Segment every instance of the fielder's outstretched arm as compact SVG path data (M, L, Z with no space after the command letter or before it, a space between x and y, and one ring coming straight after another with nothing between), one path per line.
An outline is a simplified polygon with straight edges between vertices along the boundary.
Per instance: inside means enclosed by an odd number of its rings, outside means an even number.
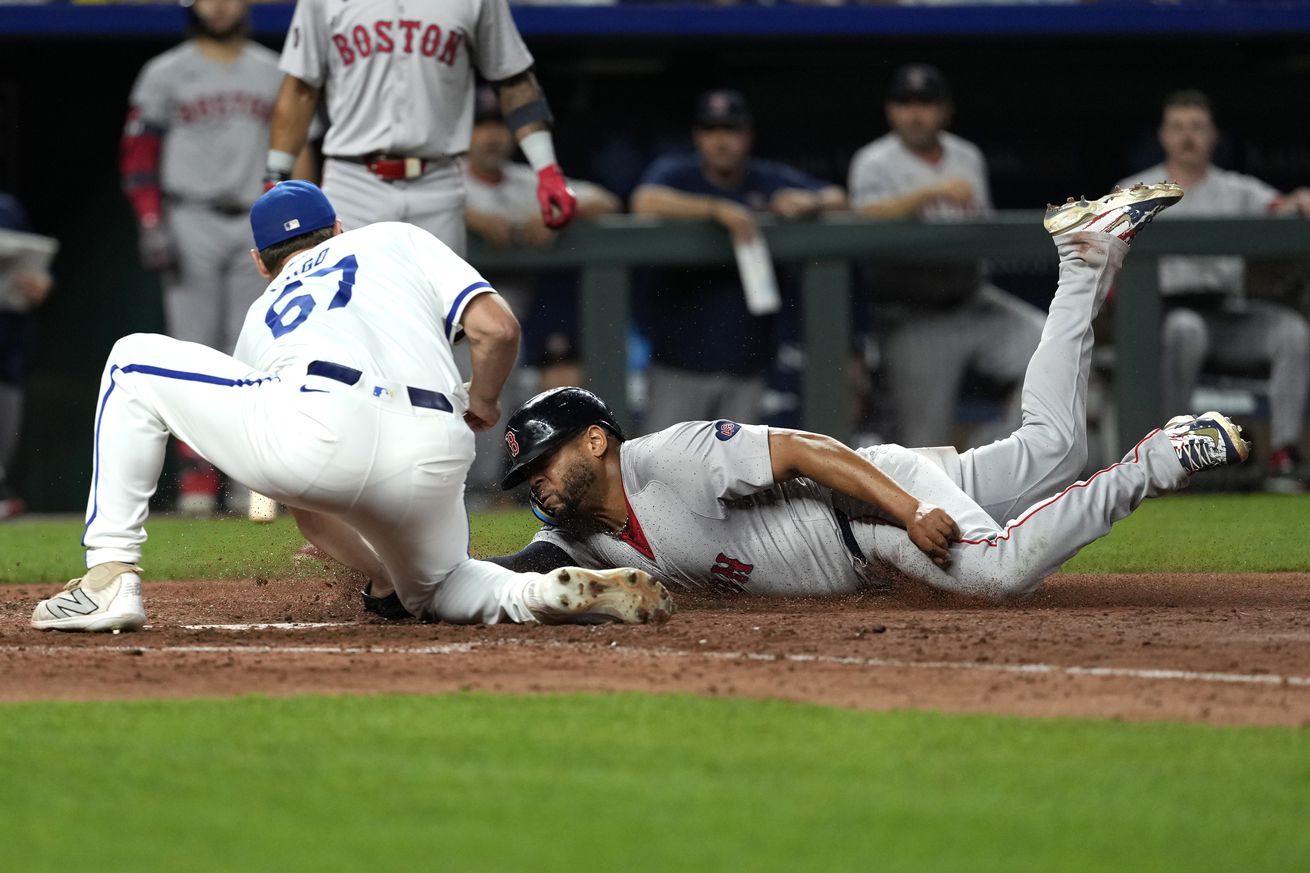
M770 428L769 437L772 471L775 482L804 477L856 500L878 507L906 529L912 542L939 566L948 564L950 543L959 537L959 530L954 520L940 508L920 501L902 488L870 461L831 437L804 431Z

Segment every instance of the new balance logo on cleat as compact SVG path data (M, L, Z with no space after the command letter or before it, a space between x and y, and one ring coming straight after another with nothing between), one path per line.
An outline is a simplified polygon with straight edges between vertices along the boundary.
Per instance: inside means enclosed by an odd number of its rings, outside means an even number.
M1168 437L1181 465L1190 474L1221 466L1240 463L1246 460L1249 454L1250 443L1241 437L1242 429L1225 416L1212 410L1199 416L1180 415L1169 420L1163 430Z
M81 588L76 588L46 601L46 605L50 612L57 617L64 618L74 615L83 616L91 614L99 608Z
M1110 194L1096 200L1068 198L1066 204L1048 206L1043 224L1051 235L1056 236L1076 231L1105 233L1110 234L1126 242L1131 242L1140 229L1152 220L1156 214L1181 200L1184 190L1177 184L1167 181L1152 185L1138 184L1127 190L1117 188Z

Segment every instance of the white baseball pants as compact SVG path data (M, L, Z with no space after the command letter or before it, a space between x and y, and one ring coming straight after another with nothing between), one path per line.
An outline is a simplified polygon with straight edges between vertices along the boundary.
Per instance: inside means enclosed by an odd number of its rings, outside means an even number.
M158 335L134 334L116 342L102 376L95 421L94 466L83 540L89 567L108 561L139 562L146 535L143 527L162 468L167 438L170 432L239 482L282 503L334 515L356 529L377 551L404 606L415 615L465 624L531 620L521 594L531 577L468 558L468 522L463 503L464 478L473 457L473 435L461 418L466 399L456 395L451 412L412 405L406 386L363 377L353 386L322 376L261 373L211 348Z
M1023 425L1010 437L957 455L952 449L907 449L893 445L860 450L916 498L938 505L955 519L963 536L951 548L951 564L942 570L912 544L903 530L887 525L859 526L867 554L935 587L1000 599L1027 594L1087 544L1108 533L1113 523L1129 514L1145 498L1185 487L1188 478L1165 435L1155 431L1130 450L1122 461L1080 482L1074 482L1087 458L1086 403L1093 339L1091 323L1113 283L1129 246L1107 233L1072 233L1056 239L1060 262L1059 282L1038 347L1029 364L1023 388Z

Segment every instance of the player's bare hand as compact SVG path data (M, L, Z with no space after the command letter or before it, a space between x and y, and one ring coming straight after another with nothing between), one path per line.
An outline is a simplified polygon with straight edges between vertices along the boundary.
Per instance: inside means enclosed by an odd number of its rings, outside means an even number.
M554 245L558 237L557 233L546 226L544 222L539 219L532 219L517 229L519 238L522 244L539 249L548 249Z
M770 201L770 211L784 218L799 218L815 214L819 211L821 206L819 198L814 192L802 189L790 188L783 188L774 193Z
M479 433L487 431L496 426L501 416L501 407L498 399L487 400L470 393L468 407L463 416L465 421L473 431Z
M52 285L52 280L50 275L44 271L24 270L15 274L12 281L15 288L30 305L39 305L48 294Z
M955 522L943 509L926 503L920 503L907 527L907 532L915 546L925 553L938 567L946 567L950 561L950 544L959 538L959 529Z
M553 229L560 229L567 225L574 216L577 206L575 194L569 186L558 165L552 164L539 171L537 195L543 221L546 226Z
M973 189L971 183L963 178L955 177L944 180L936 186L936 195L958 205L968 205L973 197Z
M722 198L714 204L713 213L713 218L727 229L734 242L740 244L750 243L756 237L758 230L752 213L744 207L734 202Z

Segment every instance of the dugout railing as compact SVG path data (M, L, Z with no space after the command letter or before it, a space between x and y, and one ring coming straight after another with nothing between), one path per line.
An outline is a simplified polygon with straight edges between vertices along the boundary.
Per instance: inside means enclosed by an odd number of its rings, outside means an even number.
M776 262L796 264L800 272L804 350L802 421L807 429L842 436L850 430L847 368L851 341L850 263L858 259L983 260L1056 264L1056 253L1036 211L1006 211L984 221L949 224L868 221L851 215L836 215L809 222L764 223L762 229ZM593 388L611 403L621 421L632 421L627 391L628 360L627 329L632 314L632 269L638 266L735 264L727 233L714 223L663 223L633 216L615 216L571 226L551 250L496 251L471 239L469 260L484 272L580 267L579 319L581 351ZM1310 257L1310 221L1273 218L1243 219L1178 219L1156 223L1137 243L1117 283L1113 315L1116 356L1114 380L1119 442L1124 448L1161 423L1159 256L1167 254L1213 255L1230 254L1256 258Z

